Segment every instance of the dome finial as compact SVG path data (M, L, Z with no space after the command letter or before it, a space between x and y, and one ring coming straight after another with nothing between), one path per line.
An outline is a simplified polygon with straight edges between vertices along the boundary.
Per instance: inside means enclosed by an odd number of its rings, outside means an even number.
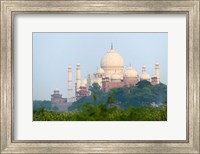
M111 41L111 49L113 49L113 43Z

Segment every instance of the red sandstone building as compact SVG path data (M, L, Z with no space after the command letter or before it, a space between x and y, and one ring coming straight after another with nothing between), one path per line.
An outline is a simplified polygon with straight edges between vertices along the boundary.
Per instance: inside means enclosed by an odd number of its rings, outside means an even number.
M59 91L58 89L55 89L53 94L51 96L51 102L54 104L64 103L68 101L67 100L66 98L62 98L62 96Z
M79 90L77 91L76 92L76 99L78 100L83 97L88 96L89 96L89 92L85 84L84 86L80 86Z

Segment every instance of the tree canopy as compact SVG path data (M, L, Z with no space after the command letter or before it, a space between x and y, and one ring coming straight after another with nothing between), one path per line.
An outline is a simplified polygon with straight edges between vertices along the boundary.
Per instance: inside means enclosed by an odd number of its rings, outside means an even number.
M74 109L78 106L83 103L87 103L91 104L96 105L99 103L105 104L107 103L109 104L114 103L118 104L119 108L126 109L132 106L137 107L148 105L152 103L154 103L158 105L162 105L165 102L167 102L167 87L165 84L161 83L154 86L148 81L144 80L137 82L136 86L132 86L128 87L125 86L120 88L114 88L109 91L110 92L105 93L98 84L99 83L93 83L93 85L88 89L91 91L91 95L89 96L84 97L77 101L73 103L71 107L69 107L69 111Z
M39 109L44 109L51 110L51 101L45 100L34 100L33 103L33 109L36 109L34 110Z
M140 81L135 86L116 88L111 89L109 92L105 93L96 82L89 88L91 95L82 98L75 102L69 107L67 112L59 112L56 107L51 108L51 101L33 101L33 120L36 121L167 121L167 86L161 83L157 85L153 86L150 82L146 81Z

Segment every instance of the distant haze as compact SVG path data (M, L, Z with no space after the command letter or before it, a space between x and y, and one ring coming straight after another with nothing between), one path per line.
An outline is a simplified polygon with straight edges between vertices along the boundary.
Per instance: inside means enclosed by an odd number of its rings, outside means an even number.
M94 73L99 66L100 68L100 63L101 59L104 55L110 48L112 41L113 43L113 47L123 58L125 63L125 67L131 64L132 67L137 70L139 76L141 75L142 65L146 65L147 73L151 76L155 74L155 64L157 61L160 65L160 79L162 83L167 84L167 75L168 37L168 33L33 33L33 100L50 100L51 96L50 96L55 88L59 89L61 94L66 98L67 96L67 71L69 63L72 67L73 73L73 85L75 85L76 73L76 64L79 63L81 64L81 76L82 80L87 77L88 73Z

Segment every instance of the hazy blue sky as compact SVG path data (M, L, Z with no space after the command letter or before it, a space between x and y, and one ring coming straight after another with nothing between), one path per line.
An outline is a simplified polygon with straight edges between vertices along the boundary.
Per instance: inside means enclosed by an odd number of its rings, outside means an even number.
M155 63L159 61L160 67L160 74L161 82L167 84L167 62L168 40L168 33L33 33L33 99L42 100L50 100L50 96L55 88L58 88L63 96L63 97L67 97L67 69L69 64L71 64L73 72L73 85L75 84L76 70L76 63L81 63L81 78L83 79L87 77L87 74L95 72L97 67L99 67L101 59L104 55L110 48L112 41L114 49L123 57L126 66L131 64L138 72L141 76L142 66L145 63L147 71L151 76L155 74Z

